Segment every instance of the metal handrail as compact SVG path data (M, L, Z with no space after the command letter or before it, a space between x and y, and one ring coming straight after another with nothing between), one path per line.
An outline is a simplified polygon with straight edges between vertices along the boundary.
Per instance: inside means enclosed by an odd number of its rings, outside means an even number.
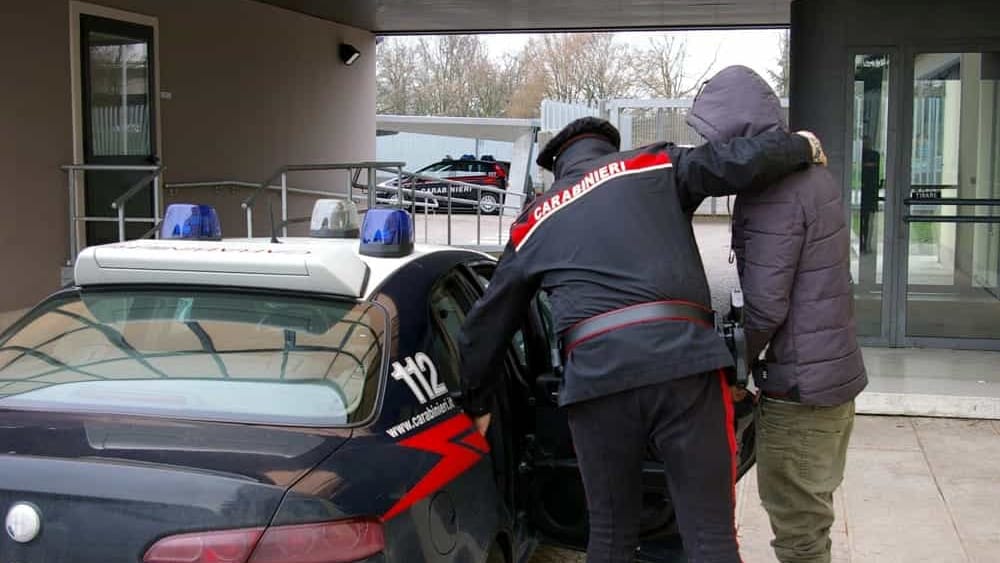
M70 164L60 166L60 169L67 173L69 198L69 248L70 254L67 265L72 266L75 262L79 249L77 226L79 222L118 222L119 241L125 241L125 224L140 222L158 224L160 220L160 205L161 199L160 178L165 168L161 165L124 165L102 164ZM117 210L117 218L78 216L76 211L78 195L77 190L77 173L88 171L145 171L149 173L131 186L111 204L111 209ZM125 204L143 188L152 182L153 202L153 218L125 218Z
M1000 224L1000 216L994 215L969 215L965 214L945 215L920 215L906 214L903 218L904 223L947 223L978 224ZM939 206L967 206L1000 207L1000 199L996 198L905 198L904 205Z
M159 181L165 167L159 166L157 169L151 172L136 182L125 192L111 203L111 208L117 210L118 218L119 241L125 241L125 209L127 202L131 200L137 193L148 185L152 185L153 197L153 221L154 225L159 223L160 194Z
M528 195L494 187L440 178L402 170L400 162L371 162L296 165L283 166L265 182L259 184L236 180L224 180L170 183L165 188L176 189L230 186L254 190L240 204L247 212L247 237L252 236L252 209L260 193L264 190L280 190L282 194L282 213L281 222L282 236L287 236L287 225L292 223L287 216L287 194L292 193L332 198L348 198L354 201L367 201L370 208L380 205L391 205L410 209L415 214L420 207L424 215L424 228L426 241L429 212L446 208L448 217L447 230L447 244L452 244L452 226L453 204L463 204L475 206L477 218L477 245L482 243L482 208L478 200L454 197L452 191L457 187L475 191L477 196L484 192L503 195L498 202L498 243L503 237L503 210L521 211L522 205L509 204L511 196L523 201ZM349 194L319 190L312 190L289 187L287 179L288 172L307 171L325 171L330 170L346 170L351 172ZM424 180L447 186L447 194L437 194L404 185L415 180ZM375 172L388 172L396 176L396 186L375 187ZM379 197L376 192L396 192L396 198ZM360 175L363 170L369 173L367 185L360 183ZM368 190L364 197L353 193L355 189Z
M374 161L356 162L292 165L282 166L270 177L259 185L242 203L242 207L246 212L247 236L252 238L252 210L255 201L260 192L279 180L281 187L282 221L287 221L287 173L292 172L315 171L335 171L340 170L349 171L354 177L354 171L359 171L356 176L360 177L360 170L366 170L368 175L368 208L375 206L375 170L379 168L393 168L401 175L405 162L386 161L382 162ZM353 200L353 192L355 181L352 176L349 195ZM282 227L282 235L287 237L287 227Z
M985 206L989 207L996 206L1000 206L1000 199L992 198L905 198L903 204L910 205L916 205L943 206L947 205L974 206Z
M111 209L117 209L124 206L135 194L147 185L151 183L156 177L161 175L164 168L160 168L143 177L132 185L129 189L113 201L111 204Z
M438 202L444 201L447 205L447 244L452 245L452 203L458 203L467 204L475 206L477 218L477 245L481 245L482 237L482 209L479 201L452 197L452 190L454 186L475 190L479 198L482 192L501 194L503 203L498 202L498 243L503 239L503 230L502 211L508 209L519 211L523 206L523 200L527 198L527 194L511 192L504 189L435 177L406 171L398 171L397 186L385 188L396 191L399 199L399 205L403 206L407 203L412 203L415 196L411 194L411 201L407 202L402 199L402 194L408 192L421 194L425 196L425 204L427 196ZM409 188L401 188L403 176L412 181L416 179L445 184L448 192L443 196L424 191L417 192ZM513 205L506 203L509 196L519 197L522 201L521 205ZM379 169L379 171L390 172L390 170ZM426 216L425 218L425 233L426 231Z
M260 184L251 182L232 180L224 180L220 181L209 181L187 182L168 183L164 185L164 189L190 189L212 187L231 187L255 189L260 187ZM344 194L321 190L314 190L289 187L285 186L288 192L306 195L313 195L332 198L342 199L348 197ZM265 188L277 191L281 190L280 186L271 185ZM351 196L352 200L359 201L367 200L362 196Z
M1000 216L951 215L934 216L932 215L925 216L917 215L905 215L902 220L906 223L965 223L988 224L1000 224Z
M234 180L181 182L164 184L164 189L190 189L214 187L258 188L259 184L250 182ZM328 191L286 187L288 193L317 196L336 199L345 199L349 198L355 201L366 201L368 197L357 195L349 196L345 194ZM376 198L377 203L394 204L395 200L384 198ZM434 195L427 192L415 191L418 196L423 195L434 198ZM281 186L269 186L265 189L281 191ZM417 206L423 206L422 202L417 202ZM429 207L436 208L436 203Z
M362 162L318 164L296 165L286 165L281 167L266 181L256 185L257 190L244 199L243 203L243 207L252 206L260 190L272 185L274 181L279 180L282 175L288 172L307 171L333 171L340 170L373 169L396 168L405 166L405 162L388 162L364 161Z
M257 189L261 185L257 183L238 180L215 180L211 181L177 182L164 184L164 189L189 189L229 187ZM367 201L367 196L355 195L350 195L322 190L315 190L296 188L285 185L288 193L339 199L350 199L354 201ZM435 195L427 192L404 190L423 197L425 201L418 201L413 205L422 209L425 217L425 223L424 227L426 240L428 209L437 209L439 205L435 199ZM376 204L395 205L397 201L387 198L376 198ZM290 219L282 221L281 226L292 225L297 222ZM264 188L277 191L282 190L280 186L271 185ZM157 227L155 226L141 238L148 238Z
M362 162L282 166L267 182L257 183L233 180L162 183L161 179L165 167L158 165L72 164L59 167L68 174L70 239L70 254L67 265L72 266L79 252L77 227L80 222L118 222L119 240L124 241L126 223L152 223L153 227L147 235L155 234L161 222L160 209L162 198L162 188L178 189L232 186L254 190L240 203L247 212L247 234L252 236L252 209L258 195L264 190L280 190L282 194L282 234L287 237L287 225L295 222L287 217L287 197L289 193L332 198L348 198L354 201L367 201L370 209L380 205L408 206L415 214L420 207L425 217L424 236L426 241L429 214L443 208L447 210L447 244L452 244L452 226L453 204L467 204L475 207L477 218L477 246L482 242L482 209L479 201L454 197L452 191L457 187L474 190L478 197L484 192L504 195L498 202L498 243L503 241L503 209L520 210L522 206L508 203L511 196L523 201L528 195L497 188L403 171L404 162L366 161ZM77 173L84 171L144 171L149 173L133 184L111 204L111 208L118 211L118 217L95 217L76 214L78 182ZM288 172L346 170L351 172L349 194L289 187L287 181ZM146 218L125 217L126 203L152 182L154 204L153 217ZM386 187L385 191L396 191L396 198L377 197L375 172L388 172L396 175L396 186ZM425 180L447 185L447 194L437 194L424 190L404 187L404 178L410 180ZM360 182L361 171L367 171L367 185ZM355 195L354 189L368 190L366 195ZM275 180L280 180L280 185L274 185Z
M162 168L162 165L118 165L96 164L72 164L70 165L63 165L59 168L65 171L153 171Z

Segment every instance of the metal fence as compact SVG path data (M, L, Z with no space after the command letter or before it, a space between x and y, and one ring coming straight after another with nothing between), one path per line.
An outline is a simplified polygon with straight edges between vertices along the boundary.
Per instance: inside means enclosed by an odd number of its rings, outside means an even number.
M544 99L541 104L540 113L541 131L558 131L574 120L579 118L591 116L599 118L602 114L600 108L578 103L564 102L548 99Z
M623 149L639 147L659 141L669 141L681 145L696 145L705 142L685 121L694 100L690 98L673 99L659 98L657 99L620 99L610 100L607 105L610 121L618 127L621 133ZM781 102L785 119L788 120L788 100L784 97Z
M619 129L622 139L622 148L627 150L657 142L668 141L681 145L698 145L705 141L685 121L693 103L693 98L675 99L658 98L660 99L615 99L607 102L608 119ZM696 211L696 215L726 215L730 214L733 201L731 197L708 197ZM788 100L783 98L781 102L786 121L788 116Z

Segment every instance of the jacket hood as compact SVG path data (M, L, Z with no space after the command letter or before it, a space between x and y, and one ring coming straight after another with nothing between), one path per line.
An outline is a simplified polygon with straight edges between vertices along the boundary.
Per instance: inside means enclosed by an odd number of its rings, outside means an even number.
M750 137L769 131L787 128L779 99L773 90L762 77L748 67L736 65L725 68L705 83L693 102L693 106L686 119L687 123L709 142L724 141L737 137Z

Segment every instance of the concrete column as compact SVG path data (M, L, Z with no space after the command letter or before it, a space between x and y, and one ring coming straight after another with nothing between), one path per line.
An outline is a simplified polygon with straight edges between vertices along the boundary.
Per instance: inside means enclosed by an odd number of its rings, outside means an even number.
M836 178L846 180L845 172L847 133L847 118L850 109L846 105L846 90L850 65L848 58L845 28L849 23L842 0L795 0L791 6L790 51L790 124L793 130L806 129L819 135L829 159L829 168Z

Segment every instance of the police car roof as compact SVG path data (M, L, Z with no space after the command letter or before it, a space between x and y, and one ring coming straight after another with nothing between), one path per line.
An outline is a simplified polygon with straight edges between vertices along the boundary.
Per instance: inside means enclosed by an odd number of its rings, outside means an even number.
M377 258L359 254L359 239L332 239L289 237L274 245L269 238L251 239L229 239L220 241L158 240L139 240L89 247L78 256L74 274L76 284L83 287L96 285L155 284L200 285L259 288L332 294L365 299L393 273L406 264L425 255L456 248L430 245L416 245L413 252L402 258Z

